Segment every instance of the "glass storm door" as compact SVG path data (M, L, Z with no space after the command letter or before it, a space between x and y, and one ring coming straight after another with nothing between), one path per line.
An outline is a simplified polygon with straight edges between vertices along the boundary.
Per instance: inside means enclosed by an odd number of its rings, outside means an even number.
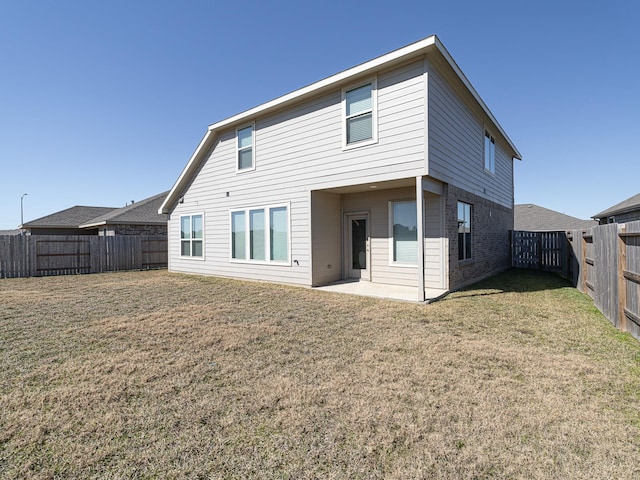
M368 215L351 215L347 217L349 232L348 245L348 274L349 278L355 278L369 280L369 234Z

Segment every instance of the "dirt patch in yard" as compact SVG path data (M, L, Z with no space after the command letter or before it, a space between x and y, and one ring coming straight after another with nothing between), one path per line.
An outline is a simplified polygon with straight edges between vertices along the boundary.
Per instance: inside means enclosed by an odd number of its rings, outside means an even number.
M0 281L0 478L639 478L640 345L628 335L617 332L593 306L592 302L555 276L513 271L496 277L427 306L314 291L292 287L154 272L142 272Z

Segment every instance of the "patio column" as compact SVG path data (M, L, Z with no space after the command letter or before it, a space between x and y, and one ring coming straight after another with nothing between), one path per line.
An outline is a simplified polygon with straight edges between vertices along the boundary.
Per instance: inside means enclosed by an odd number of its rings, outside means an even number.
M422 176L416 176L416 202L417 224L417 257L418 269L418 301L425 301L425 280L424 276L425 268L424 235L425 225L425 217L423 180Z

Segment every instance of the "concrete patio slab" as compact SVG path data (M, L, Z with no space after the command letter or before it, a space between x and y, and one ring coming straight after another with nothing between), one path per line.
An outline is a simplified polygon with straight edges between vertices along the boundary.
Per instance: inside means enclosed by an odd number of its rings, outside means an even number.
M314 287L315 290L346 294L365 296L413 302L419 302L417 298L418 294L418 290L414 287L402 286L369 282L367 281L347 280L324 286ZM449 290L439 289L430 289L425 289L425 303L434 301L447 294Z

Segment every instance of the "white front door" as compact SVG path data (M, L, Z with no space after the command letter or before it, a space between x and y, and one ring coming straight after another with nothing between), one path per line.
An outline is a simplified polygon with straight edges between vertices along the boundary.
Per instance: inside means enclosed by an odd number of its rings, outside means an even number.
M347 273L349 278L353 278L365 280L370 280L370 245L369 222L368 214L358 214L356 215L347 215L347 241L348 245L347 252Z

